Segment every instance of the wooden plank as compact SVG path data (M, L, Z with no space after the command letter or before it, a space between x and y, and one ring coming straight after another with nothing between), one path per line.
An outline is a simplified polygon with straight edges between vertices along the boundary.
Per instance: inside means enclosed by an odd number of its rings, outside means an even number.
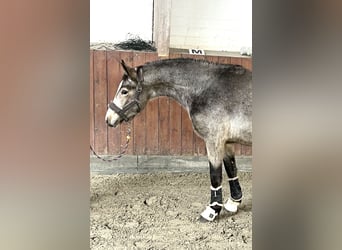
M157 97L156 99L150 100L147 105L146 108L146 154L157 154L158 152L158 126L159 112L158 114L159 104Z
M174 100L171 99L170 102L170 154L173 155L181 155L182 151L181 142L182 144L182 119L181 121L182 108L179 103Z
M240 156L241 154L241 144L239 143L234 143L234 149L235 155Z
M145 154L146 152L146 109L145 107L134 119L134 146L133 150L134 154ZM145 53L141 53L133 52L134 56L133 57L133 62L132 67L136 67L144 64L146 59Z
M241 145L241 155L249 156L252 155L252 147L250 146L245 145Z
M242 65L242 61L240 57L231 57L231 64Z
M168 155L170 151L170 98L168 97L160 97L159 100L159 135L158 133L159 139L159 154L164 155Z
M159 138L159 102L158 98L151 100L147 103L146 110L146 154L158 154L159 150L159 142L158 144ZM145 62L149 62L154 61L158 59L158 57L156 53L146 53L145 58Z
M181 138L182 144L182 155L192 155L193 153L193 141L194 143L193 137L194 139L193 132L192 123L190 119L187 111L183 108L182 109L181 114L182 126L182 130L181 128L182 134L182 140Z
M95 134L94 143L96 152L100 154L107 154L107 125L104 121L105 114L107 109L107 86L106 63L106 51L94 51L94 86L95 90L94 97L95 109L95 113L94 118L95 116L94 126Z
M209 62L214 63L218 63L219 61L219 57L217 56L211 56L207 55L206 57L205 55L205 60L207 60Z
M154 52L145 52L145 61L144 63L152 62L158 60L159 60L158 54Z
M244 58L240 59L242 60L242 66L252 71L252 59L250 58Z
M131 125L128 124L124 122L120 125L121 141L121 145L125 145L126 142L127 130L130 125L131 128L131 140L129 144L127 149L126 154L133 154L133 148L135 140L134 135L134 118L131 122ZM119 54L121 59L123 59L128 66L133 65L133 52L131 51L120 51ZM121 66L120 68L120 75L122 76L124 72Z
M169 155L170 153L170 98L168 97L159 97L158 100L158 117L159 115L158 124L158 154L163 155ZM146 62L154 61L159 59L157 55L158 54L154 54L150 53L146 56Z
M122 75L120 72L120 53L117 51L107 51L107 72L108 84L107 88L108 90L107 101L108 103L112 102L122 77ZM120 127L114 128L108 127L107 132L108 130L108 154L116 155L119 154L120 150L121 138Z
M182 58L182 55L179 53L171 53L169 56L170 59Z
M252 146L245 146L245 150L244 155L251 156L252 154Z
M231 57L224 57L220 56L219 58L218 56L218 62L221 64L231 64Z
M172 155L181 155L181 150L182 134L181 130L182 128L181 111L182 109L180 104L174 100L170 98L169 108L170 106L170 120L169 125L170 137L170 149L169 153ZM181 54L177 53L172 53L174 54L170 54L170 58L181 58Z
M89 100L90 108L89 106L90 116L90 144L94 149L94 77L93 73L94 69L94 63L93 59L94 57L94 53L92 49L90 52L90 87Z

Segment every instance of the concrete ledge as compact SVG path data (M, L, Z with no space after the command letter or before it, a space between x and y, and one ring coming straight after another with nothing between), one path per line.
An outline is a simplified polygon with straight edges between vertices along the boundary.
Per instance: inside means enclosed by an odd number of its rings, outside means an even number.
M100 175L107 175L121 173L142 173L165 172L209 172L207 156L171 156L149 155L125 155L119 160L111 162L105 162L93 156L90 157L90 168L91 174ZM248 172L252 171L252 156L237 156L236 160L239 171ZM106 159L110 159L112 156L102 156Z

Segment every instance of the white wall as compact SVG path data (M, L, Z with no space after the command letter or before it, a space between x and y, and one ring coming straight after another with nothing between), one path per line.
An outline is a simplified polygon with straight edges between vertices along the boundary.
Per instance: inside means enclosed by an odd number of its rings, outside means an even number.
M177 48L196 48L208 50L229 51L240 51L241 47L252 47L252 0L172 0L171 21L170 47ZM129 38L128 34L138 35L145 40L152 40L152 16L153 0L90 0L90 42L117 42L125 40Z
M138 35L145 40L152 40L152 22L153 0L90 0L90 42L117 42L125 40L128 38L128 34Z
M252 0L172 0L171 23L171 31L170 46L177 48L186 48L184 49L194 48L210 50L227 51L240 51L241 47L252 47Z

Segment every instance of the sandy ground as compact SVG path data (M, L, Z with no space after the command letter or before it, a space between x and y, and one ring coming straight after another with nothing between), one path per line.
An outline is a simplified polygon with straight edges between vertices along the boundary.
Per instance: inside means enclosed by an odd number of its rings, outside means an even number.
M238 212L233 214L222 209L219 220L209 223L202 223L198 221L199 216L209 202L210 194L210 185L209 174L197 173L169 173L98 175L91 177L91 196L90 241L91 249L225 249L252 249L252 173L241 172L239 176L244 195L244 199ZM225 175L223 188L224 202L229 196L228 183Z

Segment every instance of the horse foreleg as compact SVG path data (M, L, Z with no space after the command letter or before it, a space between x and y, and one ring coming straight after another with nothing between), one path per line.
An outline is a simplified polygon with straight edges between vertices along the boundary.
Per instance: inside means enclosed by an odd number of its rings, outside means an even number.
M228 200L224 205L225 209L231 212L236 212L239 204L241 203L242 199L242 191L239 182L237 174L237 169L234 154L227 154L224 158L223 160L226 172L227 172L230 189L231 196Z
M222 161L223 155L221 150L215 146L213 147L207 147L210 171L211 193L210 204L206 208L201 214L201 220L209 221L213 221L220 213L223 206L222 195Z

